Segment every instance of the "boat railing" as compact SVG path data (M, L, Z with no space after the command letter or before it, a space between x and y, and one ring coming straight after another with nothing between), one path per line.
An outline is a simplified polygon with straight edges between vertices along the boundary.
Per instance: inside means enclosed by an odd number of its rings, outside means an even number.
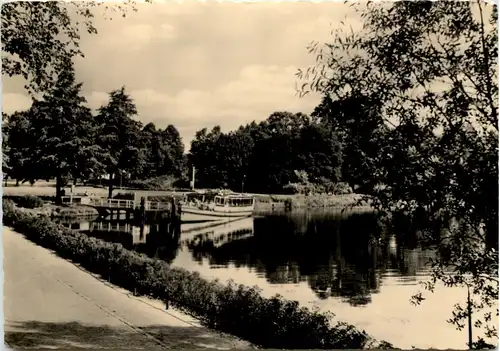
M98 207L103 207L125 209L132 209L140 206L140 203L135 204L137 203L133 200L119 199L91 199L91 205ZM146 210L165 210L170 208L171 204L164 202L159 202L145 201L144 206Z
M134 208L134 201L132 200L120 199L92 199L90 203L94 206L102 207L117 208Z

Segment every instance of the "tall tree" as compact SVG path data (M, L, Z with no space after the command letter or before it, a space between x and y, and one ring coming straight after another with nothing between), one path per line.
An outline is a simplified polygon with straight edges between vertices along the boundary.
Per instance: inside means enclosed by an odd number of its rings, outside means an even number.
M302 152L297 149L302 129L310 125L310 118L302 113L278 112L274 112L264 121L259 124L260 132L255 133L254 146L250 162L250 176L248 180L248 185L249 189L268 192L280 192L283 186L294 180L295 176L295 170L299 168L298 153Z
M80 177L92 172L99 172L100 165L99 158L100 150L95 144L94 137L95 133L93 117L90 110L86 105L86 100L81 94L82 83L76 83L73 67L68 65L59 73L56 83L43 96L41 100L34 100L33 104L26 114L26 118L29 124L29 134L32 140L29 146L29 155L30 175L36 179L56 178L56 200L60 202L64 178L72 177L73 178Z
M146 159L145 166L141 173L141 177L145 179L151 178L157 176L157 169L161 167L162 161L162 156L160 150L161 144L158 132L154 123L147 123L143 128L141 132L143 140L143 144L145 148L145 153Z
M184 146L178 130L172 125L167 126L164 130L160 129L157 130L153 123L148 123L142 130L142 136L144 140L146 163L145 167L141 175L144 179L153 177L166 176L179 177L183 171L184 165Z
M177 177L181 175L184 167L184 145L177 129L172 125L168 125L166 129L160 131L161 149L164 156L164 160L161 168L160 169L161 174L166 175L172 175Z
M344 155L342 153L343 149L338 137L333 128L324 123L314 123L302 129L298 143L297 155L299 164L295 168L303 170L308 174L308 180L314 183L318 183L324 180L334 183L342 181L342 175L341 173Z
M133 101L125 91L124 86L121 89L112 91L109 95L109 103L99 108L96 120L100 127L100 134L97 139L98 145L103 149L103 157L106 171L109 176L109 186L108 197L112 197L114 178L121 172L125 172L127 175L141 173L136 169L144 167L145 159L144 154L143 139L141 136L141 123L132 119L137 113L137 109Z
M486 337L496 337L496 326L487 309L496 306L498 288L498 150L497 7L479 0L468 2L419 2L373 3L357 8L365 25L359 32L339 32L324 46L314 42L309 49L317 56L316 64L305 71L298 71L298 77L303 80L301 94L315 90L335 101L345 101L361 95L380 102L381 110L379 116L391 130L372 162L372 174L384 183L374 194L374 205L387 214L401 209L413 217L424 210L432 222L441 223L453 217L455 225L447 230L446 238L432 239L442 253L433 264L433 276L427 287L432 289L436 281L442 281L448 286L464 286L472 293L472 302L467 304L472 307L479 324L486 325ZM451 320L458 328L462 328L467 309L459 306ZM453 271L451 275L446 273L451 267ZM485 315L479 312L486 307Z
M372 162L376 158L387 132L387 127L380 116L381 108L378 100L359 95L340 100L333 100L330 96L326 95L312 113L312 117L332 129L341 145L343 158L342 171L342 180L347 183L358 192L370 194L378 181L373 175L372 170L373 166Z
M2 156L4 161L9 160L4 170L11 178L16 179L16 185L19 185L19 182L27 180L32 172L30 168L31 151L34 140L33 130L27 112L16 112L10 115L4 115L4 120L2 128L2 132L4 135L2 148L3 150Z
M217 162L222 157L217 153L221 153L221 148L218 147L218 143L223 134L222 134L220 126L214 126L210 132L205 128L197 132L195 138L191 143L191 146L189 158L189 164L197 169L196 182L203 186L216 188L225 186L222 174L224 171Z

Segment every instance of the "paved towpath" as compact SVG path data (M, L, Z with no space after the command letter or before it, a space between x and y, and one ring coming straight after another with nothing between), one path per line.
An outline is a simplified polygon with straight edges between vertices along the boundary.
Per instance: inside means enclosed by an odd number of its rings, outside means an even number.
M249 344L231 336L221 334L200 326L194 319L178 311L171 309L165 311L162 303L144 298L133 297L126 291L104 282L69 262L58 257L48 250L37 246L10 229L3 227L4 276L4 301L5 343L12 348L80 348L159 349L192 348L199 349L214 348L218 349L249 348Z

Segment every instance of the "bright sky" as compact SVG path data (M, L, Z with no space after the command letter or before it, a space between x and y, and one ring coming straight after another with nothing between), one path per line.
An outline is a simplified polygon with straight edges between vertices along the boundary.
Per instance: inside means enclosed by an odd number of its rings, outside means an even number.
M314 57L307 52L306 45L313 40L324 41L329 39L331 29L340 26L340 21L347 19L351 23L359 23L348 5L336 2L310 3L206 3L186 1L179 3L137 4L138 12L129 11L126 19L116 16L109 21L97 12L95 22L99 33L93 36L83 35L81 45L86 58L76 60L77 79L84 82L83 90L91 108L97 108L107 101L107 93L124 85L138 106L139 118L143 123L152 122L162 128L171 123L178 128L187 146L197 130L219 124L225 132L247 122L265 120L273 111L284 111L310 113L320 100L319 96L299 97L295 95L296 71L313 63ZM24 83L19 78L3 80L3 111L9 113L29 107L30 101L23 89Z

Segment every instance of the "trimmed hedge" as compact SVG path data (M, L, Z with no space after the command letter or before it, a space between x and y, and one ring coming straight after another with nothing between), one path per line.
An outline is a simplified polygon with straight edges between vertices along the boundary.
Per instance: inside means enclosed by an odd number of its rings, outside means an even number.
M109 243L63 227L45 218L38 218L16 209L13 203L7 200L3 202L3 220L4 224L25 235L26 238L43 247L54 250L59 256L69 259L115 284L138 294L166 301L198 319L206 326L232 334L264 348L311 349L320 349L390 347L387 343L376 344L365 332L358 331L355 327L341 322L331 327L329 321L329 315L312 312L308 309L299 307L297 302L285 300L278 296L269 299L261 296L258 289L232 283L224 284L217 281L207 281L198 274L170 266L165 262L126 249L120 244Z

